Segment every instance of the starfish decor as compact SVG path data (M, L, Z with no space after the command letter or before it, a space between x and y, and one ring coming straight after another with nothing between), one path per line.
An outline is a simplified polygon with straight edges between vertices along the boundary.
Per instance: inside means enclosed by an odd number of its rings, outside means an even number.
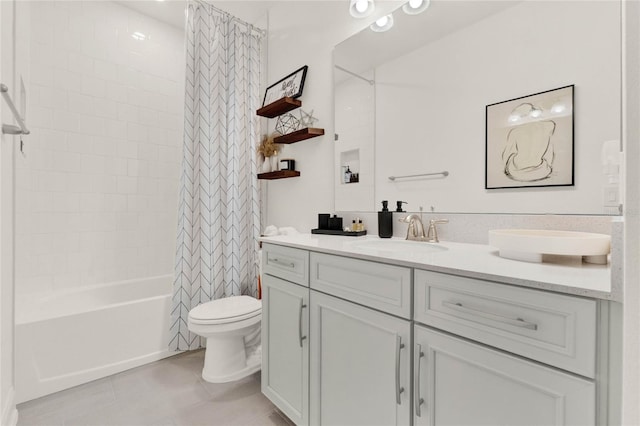
M305 112L304 110L300 109L300 122L303 128L304 127L313 127L315 123L319 120L313 116L314 109L313 111L312 109L310 113Z

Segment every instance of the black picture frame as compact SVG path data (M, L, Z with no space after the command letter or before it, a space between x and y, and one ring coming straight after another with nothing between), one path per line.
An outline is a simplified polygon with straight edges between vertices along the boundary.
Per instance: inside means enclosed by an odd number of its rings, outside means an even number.
M272 103L284 97L299 98L302 94L307 72L309 66L306 65L293 72L270 86L266 90L262 105L263 107Z
M485 189L537 188L544 187L574 186L575 164L574 146L575 132L574 120L575 96L575 85L568 85L562 87L487 105L485 109ZM518 144L524 144L527 149L522 149L524 158L518 161L519 155Z

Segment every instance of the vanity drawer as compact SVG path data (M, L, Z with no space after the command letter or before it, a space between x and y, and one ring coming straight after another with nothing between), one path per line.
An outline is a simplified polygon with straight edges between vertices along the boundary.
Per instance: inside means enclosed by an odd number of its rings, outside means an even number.
M411 273L409 268L402 267L355 259L312 252L310 256L310 287L313 289L411 320Z
M415 321L431 326L591 378L595 378L597 303L592 300L474 279L460 277L425 271L415 270Z
M262 266L263 273L264 273L296 283L305 286L309 287L309 251L299 249L263 243Z

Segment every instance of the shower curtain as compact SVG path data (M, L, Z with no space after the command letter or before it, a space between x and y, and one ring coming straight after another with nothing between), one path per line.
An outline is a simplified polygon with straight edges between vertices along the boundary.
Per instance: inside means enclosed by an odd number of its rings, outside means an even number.
M188 311L201 303L234 295L246 294L255 296L257 292L259 219L259 194L257 178L256 148L260 131L255 112L259 106L262 31L203 2L189 2L186 29L186 79L184 137L173 303L171 315L170 350L188 350L200 347L200 338L187 330Z

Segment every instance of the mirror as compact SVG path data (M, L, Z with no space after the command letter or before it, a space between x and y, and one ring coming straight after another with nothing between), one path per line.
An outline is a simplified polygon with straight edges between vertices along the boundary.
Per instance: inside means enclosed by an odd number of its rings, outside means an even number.
M378 33L367 28L336 46L334 51L335 117L335 211L379 211L381 200L408 201L407 211L417 211L421 205L427 211L458 213L567 214L618 214L618 154L603 155L603 146L618 148L621 134L621 3L616 1L459 1L432 0L429 9L418 15L406 15L400 7L393 14L395 24L388 32ZM574 85L573 116L573 168L573 186L531 186L516 188L485 189L486 145L486 106L571 85ZM571 142L556 143L554 157L572 155L558 146L571 146ZM402 178L431 173L435 175Z

